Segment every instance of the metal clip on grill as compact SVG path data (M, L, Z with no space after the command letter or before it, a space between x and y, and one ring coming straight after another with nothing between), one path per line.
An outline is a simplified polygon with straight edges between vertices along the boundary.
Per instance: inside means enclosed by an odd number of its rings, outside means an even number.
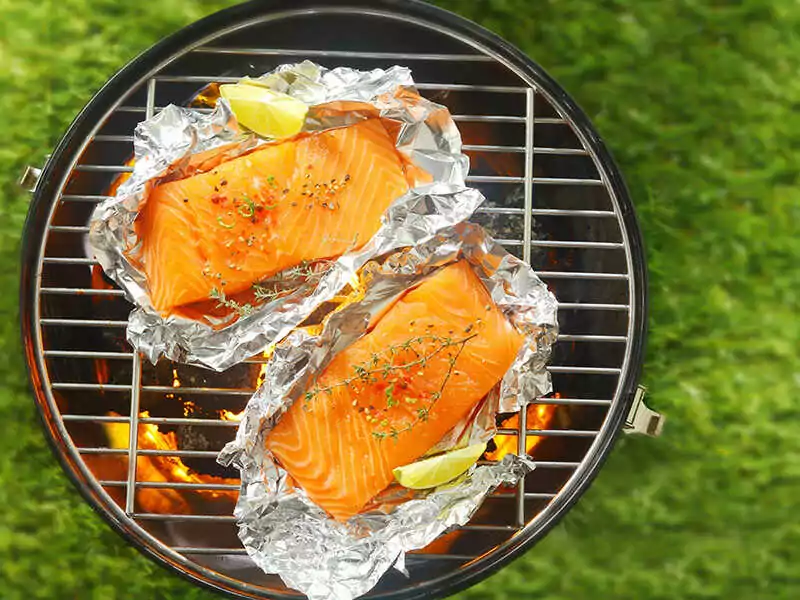
M239 545L232 513L238 483L213 461L218 449L233 435L234 419L252 393L260 365L257 359L220 374L164 363L154 367L133 353L123 337L129 307L120 291L109 286L83 250L87 219L94 205L104 199L114 178L128 170L134 124L170 103L185 104L208 82L236 81L240 76L261 74L283 63L311 59L324 65L366 68L409 65L424 95L449 107L459 125L472 165L469 182L489 199L475 218L517 255L530 262L559 298L561 333L550 369L557 395L536 401L548 419L539 420L531 410L498 436L515 436L514 449L533 452L539 467L515 488L495 491L470 524L409 560L410 579L389 573L368 597L417 598L444 595L472 584L538 541L584 492L623 427L650 434L660 432L660 419L642 404L637 388L645 338L646 276L642 242L630 198L614 162L584 114L544 71L501 39L465 20L417 1L400 4L389 0L286 0L240 5L213 15L167 38L120 71L93 99L71 127L43 169L26 172L23 185L35 189L25 236L21 298L22 329L36 399L58 457L87 500L137 547L199 583L244 598L297 597L278 580L256 569Z

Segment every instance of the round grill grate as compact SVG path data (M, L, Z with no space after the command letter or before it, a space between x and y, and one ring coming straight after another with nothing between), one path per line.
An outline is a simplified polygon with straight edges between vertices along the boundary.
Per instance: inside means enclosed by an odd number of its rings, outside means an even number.
M127 166L135 124L169 103L186 104L205 83L235 81L243 75L259 75L282 63L310 59L326 66L379 67L409 65L423 95L448 106L460 128L472 166L469 182L489 200L475 218L511 251L530 262L559 298L561 333L550 367L557 395L541 399L519 422L500 431L520 451L529 448L539 465L516 489L495 492L470 524L409 560L410 579L390 573L369 596L387 598L441 595L474 582L534 543L571 506L595 475L628 414L641 365L644 344L645 272L642 246L631 203L615 165L583 113L539 67L498 38L467 21L421 3L355 0L346 3L317 1L250 3L219 13L168 38L120 71L80 114L50 159L36 188L26 228L21 305L27 359L44 423L60 459L91 504L139 548L198 582L248 598L298 596L279 581L256 570L239 546L231 513L238 485L213 462L218 449L234 434L235 419L252 392L260 369L257 359L220 374L164 363L154 367L133 354L123 337L128 306L119 290L109 287L84 249L87 217ZM203 476L186 477L187 468Z

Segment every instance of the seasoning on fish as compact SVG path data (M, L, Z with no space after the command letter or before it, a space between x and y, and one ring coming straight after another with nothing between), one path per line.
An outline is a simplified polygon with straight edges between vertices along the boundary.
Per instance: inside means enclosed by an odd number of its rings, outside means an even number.
M424 455L490 391L512 364L525 339L494 304L487 291L465 260L444 268L401 297L365 335L337 355L269 433L265 445L311 499L337 519L344 520L359 512L370 499L392 482L394 468L408 464Z
M129 253L129 259L145 272L154 309L168 315L181 305L209 299L214 290L230 295L246 290L256 282L304 262L336 257L367 242L380 226L380 217L390 204L427 175L414 168L396 151L394 138L385 129L380 119L372 118L350 126L297 137L280 143L268 144L248 154L219 164L209 171L159 185L152 192L135 225L141 245Z

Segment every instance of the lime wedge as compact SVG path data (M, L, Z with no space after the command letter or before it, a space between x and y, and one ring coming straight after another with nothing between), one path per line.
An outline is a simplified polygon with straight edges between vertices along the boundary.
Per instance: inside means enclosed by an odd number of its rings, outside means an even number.
M226 84L220 85L220 93L229 103L240 124L262 136L272 138L285 138L299 133L303 125L308 108L306 104L288 95L246 82L241 82L236 84Z
M486 443L479 443L461 449L455 450L393 469L393 473L396 479L402 486L412 489L426 489L436 487L454 479L470 468L480 457L485 451Z

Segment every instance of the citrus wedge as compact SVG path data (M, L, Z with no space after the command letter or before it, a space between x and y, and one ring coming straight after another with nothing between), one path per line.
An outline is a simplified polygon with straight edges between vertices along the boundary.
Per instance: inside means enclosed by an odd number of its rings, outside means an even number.
M288 95L246 82L242 82L235 84L226 84L220 85L220 93L229 103L239 123L259 135L271 138L283 138L292 136L300 132L303 125L308 108L306 104Z
M469 469L480 457L485 451L486 443L479 443L461 449L455 450L393 469L396 480L403 486L412 489L426 489L436 487L454 479Z

